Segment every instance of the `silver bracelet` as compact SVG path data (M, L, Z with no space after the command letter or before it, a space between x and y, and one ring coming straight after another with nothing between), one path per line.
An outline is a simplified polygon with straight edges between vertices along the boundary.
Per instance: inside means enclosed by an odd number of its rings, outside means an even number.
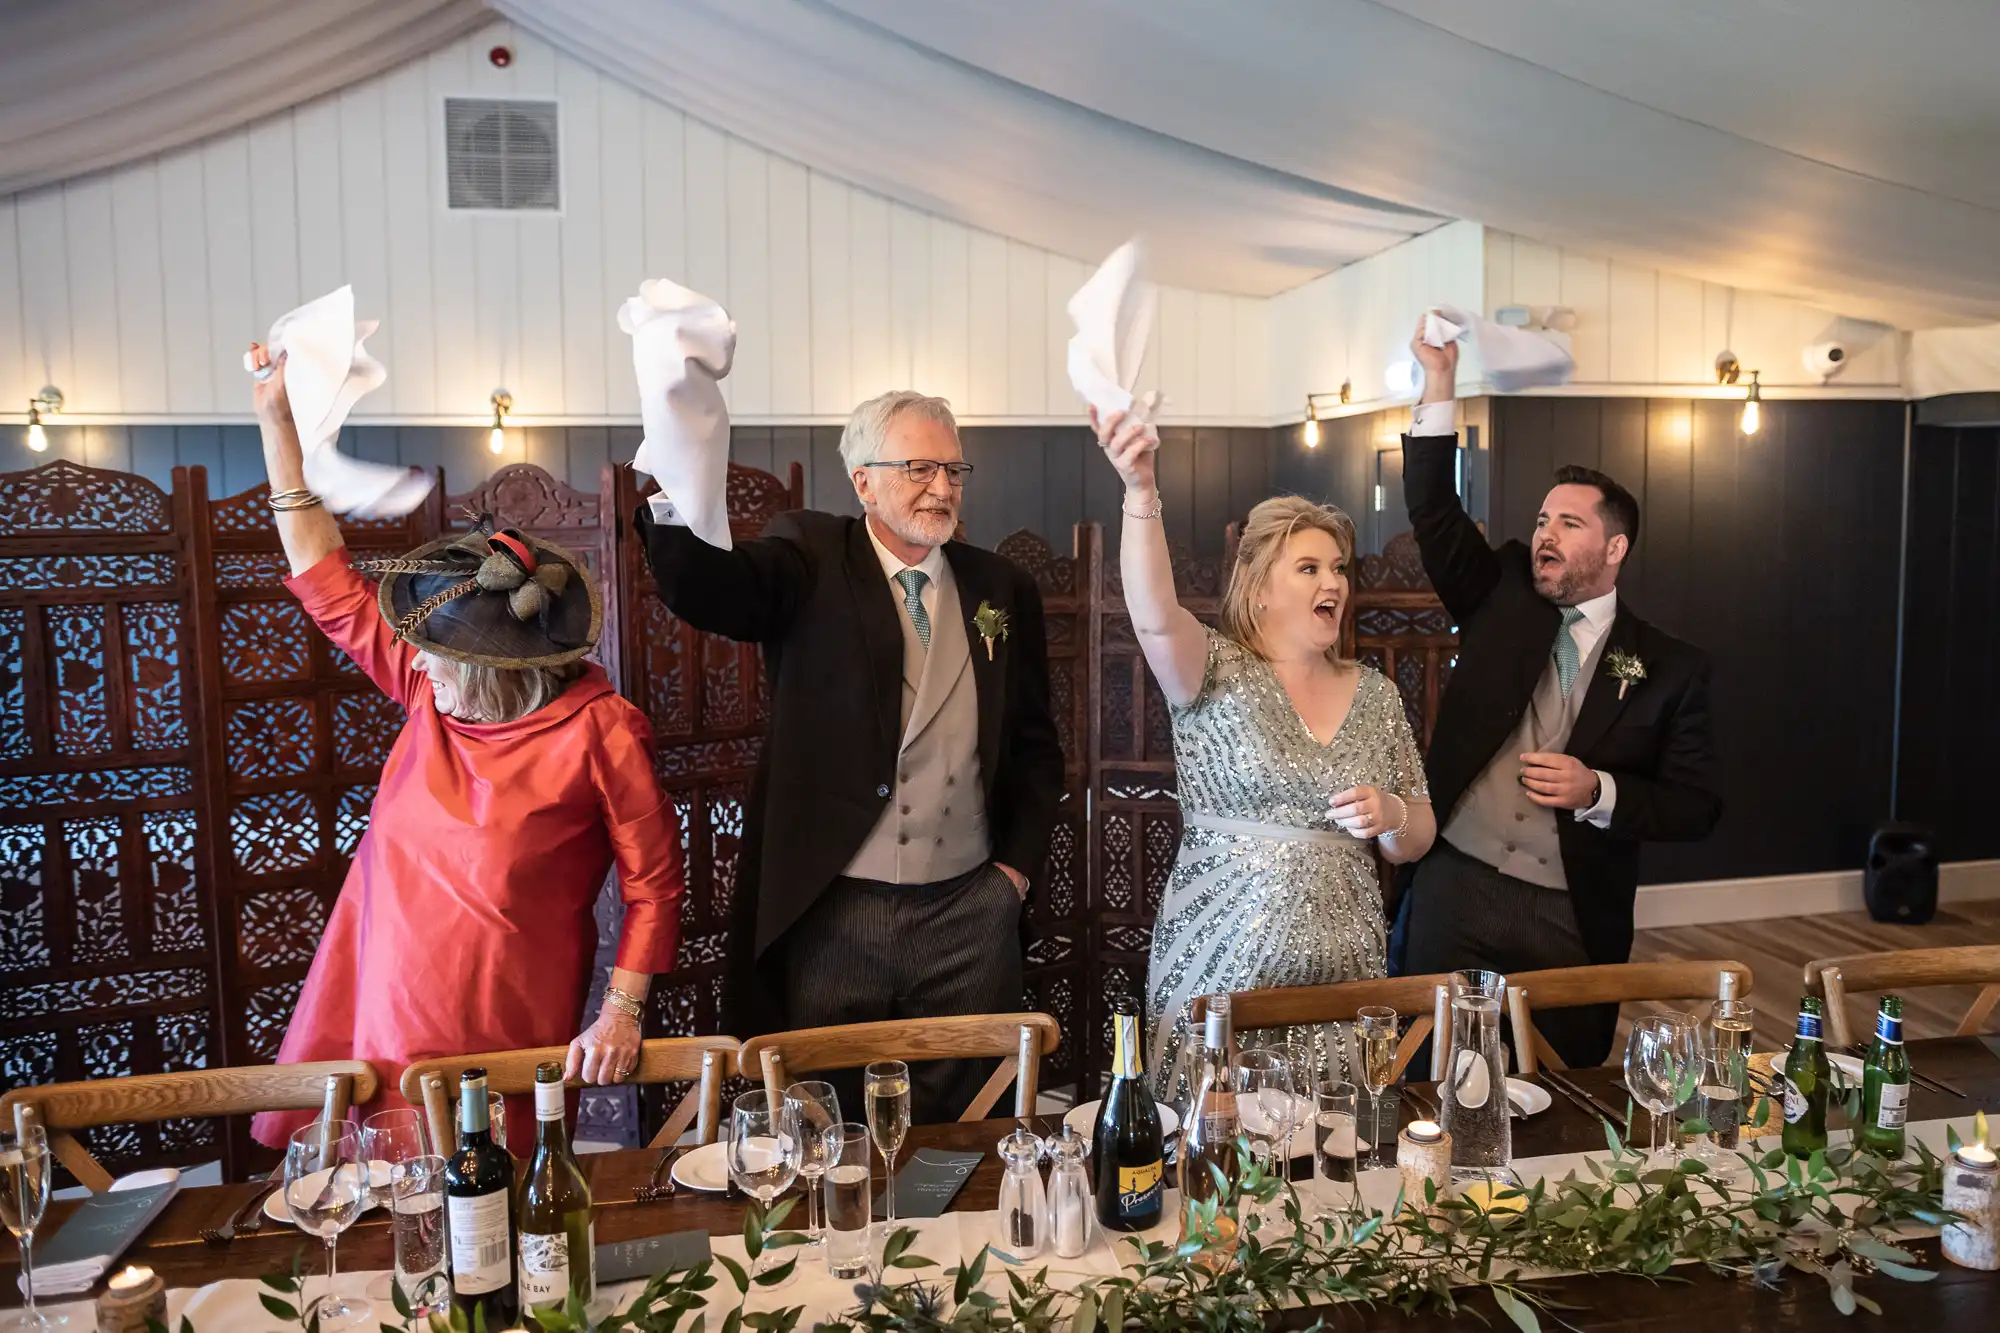
M1397 799L1402 809L1401 823L1393 830L1377 836L1381 838L1399 838L1407 832L1411 815L1409 802L1399 794L1389 793Z
M1139 520L1157 520L1162 517L1164 510L1163 502L1156 496L1155 502L1149 511L1143 512L1135 512L1121 502L1121 511L1128 517Z
M635 1020L642 1020L644 1003L642 998L615 987L607 987L604 996L604 1003Z

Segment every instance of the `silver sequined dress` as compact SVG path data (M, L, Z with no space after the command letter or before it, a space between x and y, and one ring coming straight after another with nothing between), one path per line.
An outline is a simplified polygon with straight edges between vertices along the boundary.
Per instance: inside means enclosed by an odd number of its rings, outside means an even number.
M1154 929L1148 977L1149 1064L1159 1097L1176 1102L1184 1073L1187 1005L1197 994L1336 982L1386 975L1386 932L1372 844L1349 837L1329 816L1330 796L1353 786L1372 785L1418 801L1429 799L1422 763L1396 687L1380 673L1364 666L1351 709L1330 743L1314 739L1268 662L1211 629L1206 679L1196 700L1171 712L1184 833ZM1307 1042L1323 1063L1337 1035L1319 1027L1245 1034L1245 1046L1288 1040Z

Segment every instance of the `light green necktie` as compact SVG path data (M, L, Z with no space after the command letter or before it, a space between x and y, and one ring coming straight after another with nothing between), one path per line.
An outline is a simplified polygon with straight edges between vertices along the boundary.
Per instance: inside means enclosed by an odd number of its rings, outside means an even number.
M1575 605L1562 608L1560 626L1554 642L1553 653L1563 698L1569 698L1580 670L1580 652L1571 628L1584 617L1582 610Z
M922 571L914 568L905 568L893 576L903 589L905 607L909 614L922 644L927 651L930 642L931 628L927 612L921 600L921 591L928 581L928 575ZM1572 661L1576 658L1573 644L1570 650ZM1571 673L1573 677L1575 669L1572 664Z

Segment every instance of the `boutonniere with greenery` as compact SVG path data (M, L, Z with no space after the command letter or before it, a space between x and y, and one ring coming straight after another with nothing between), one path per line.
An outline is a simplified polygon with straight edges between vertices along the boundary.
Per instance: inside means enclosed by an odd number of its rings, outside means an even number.
M989 660L993 660L996 640L1005 640L1009 637L1010 621L1008 612L993 607L990 603L982 601L973 617L973 625L983 639Z
M1608 652L1606 662L1610 675L1619 682L1618 698L1623 701L1629 688L1647 678L1647 671L1643 662L1637 655L1613 648Z

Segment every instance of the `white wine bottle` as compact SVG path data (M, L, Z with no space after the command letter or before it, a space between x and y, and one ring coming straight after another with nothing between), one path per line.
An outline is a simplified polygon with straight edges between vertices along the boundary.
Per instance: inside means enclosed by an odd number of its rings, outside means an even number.
M518 1216L519 1291L522 1313L566 1304L572 1296L586 1307L594 1297L594 1229L591 1194L568 1140L563 1065L549 1061L537 1067L535 1094L537 1125L536 1146L520 1185Z

